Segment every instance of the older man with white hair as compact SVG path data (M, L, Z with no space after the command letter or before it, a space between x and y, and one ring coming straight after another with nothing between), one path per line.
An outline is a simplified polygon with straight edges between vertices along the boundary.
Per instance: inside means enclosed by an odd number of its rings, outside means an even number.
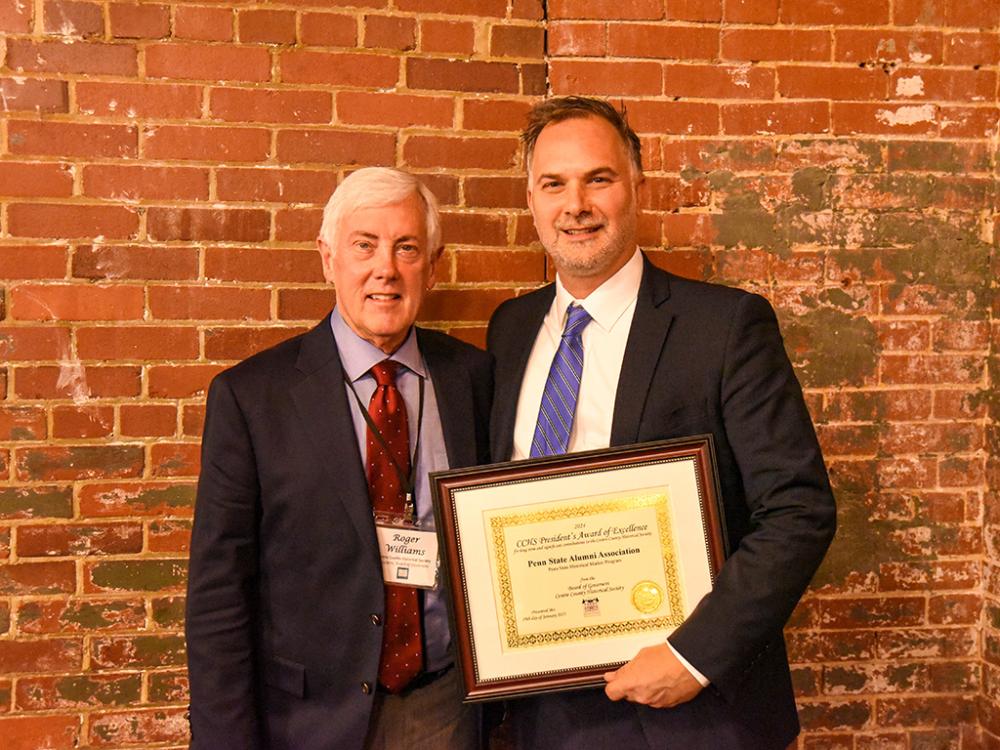
M365 168L346 177L326 206L318 244L325 278L336 286L337 304L329 316L309 332L256 355L216 376L209 391L192 545L187 620L193 749L476 748L479 743L479 712L461 703L444 600L438 579L428 472L487 462L492 370L490 355L446 335L413 326L423 298L432 287L441 246L437 204L433 194L412 175L389 168Z

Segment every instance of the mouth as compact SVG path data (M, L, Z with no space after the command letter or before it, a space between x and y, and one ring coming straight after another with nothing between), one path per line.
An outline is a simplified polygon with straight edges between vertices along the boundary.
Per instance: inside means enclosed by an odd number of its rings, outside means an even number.
M593 236L599 232L604 226L599 224L595 225L582 227L559 227L559 232L572 238L585 238Z
M370 293L366 295L366 299L376 302L392 302L401 299L401 295L393 293Z

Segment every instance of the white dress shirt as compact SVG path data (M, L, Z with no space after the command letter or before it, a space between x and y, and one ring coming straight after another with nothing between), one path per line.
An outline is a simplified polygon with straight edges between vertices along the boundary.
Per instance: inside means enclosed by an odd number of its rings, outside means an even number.
M626 346L634 315L643 268L643 258L638 248L624 266L583 300L577 300L565 289L557 274L555 297L538 333L526 366L517 406L512 461L529 457L545 383L565 325L569 304L574 303L583 307L593 319L582 332L584 359L576 410L568 445L568 453L609 447L616 394ZM681 662L703 687L710 682L668 643Z

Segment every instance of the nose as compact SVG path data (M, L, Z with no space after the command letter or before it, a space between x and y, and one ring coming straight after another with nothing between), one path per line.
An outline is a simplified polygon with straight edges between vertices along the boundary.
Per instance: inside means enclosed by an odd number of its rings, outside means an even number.
M574 217L589 212L589 200L585 188L580 182L574 181L568 182L564 193L565 197L564 212Z
M374 255L374 273L379 278L396 278L398 275L397 259L394 246L390 243L380 243Z

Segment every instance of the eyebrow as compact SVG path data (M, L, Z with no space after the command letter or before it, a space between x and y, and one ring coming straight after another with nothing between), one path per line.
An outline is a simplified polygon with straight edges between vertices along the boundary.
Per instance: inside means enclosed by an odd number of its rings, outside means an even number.
M362 230L355 230L350 233L349 237L354 238L361 238L373 240L378 240L379 236L374 233ZM393 244L397 244L401 242L415 242L419 244L419 236L413 235L404 235L393 240Z
M606 165L588 171L584 175L585 178L589 178L604 173L619 176L619 172L610 166ZM559 173L553 173L547 172L539 175L534 182L537 182L546 179L562 179L563 175Z

